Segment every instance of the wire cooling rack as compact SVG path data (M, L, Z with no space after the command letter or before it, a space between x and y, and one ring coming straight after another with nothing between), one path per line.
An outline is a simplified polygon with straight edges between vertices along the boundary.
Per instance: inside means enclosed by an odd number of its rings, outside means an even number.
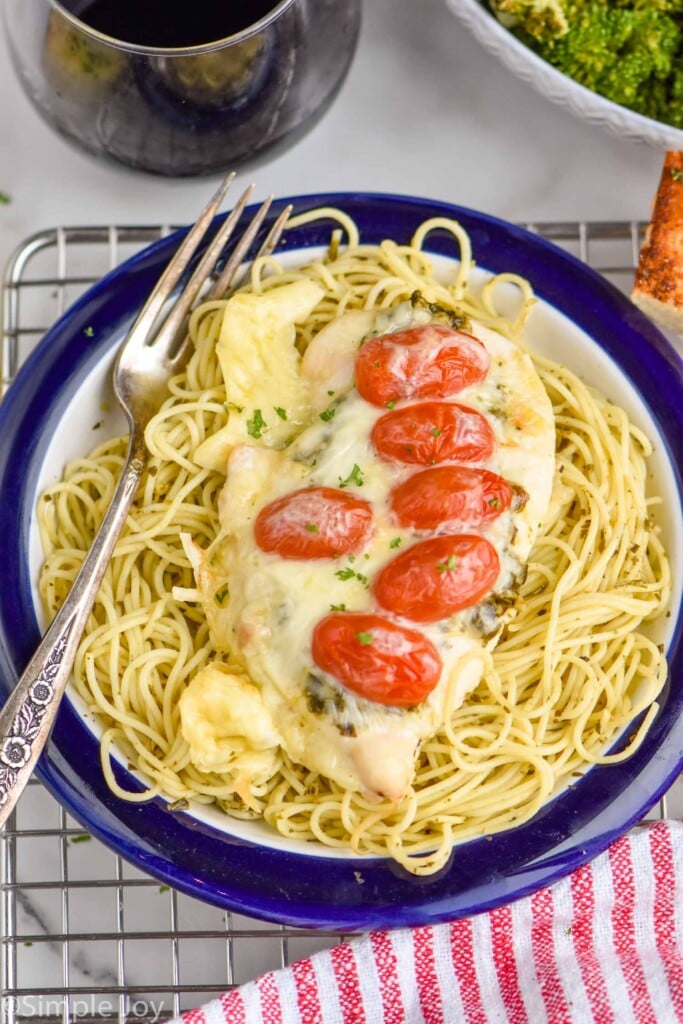
M105 1021L142 1024L166 1020L266 971L284 966L342 940L342 934L279 927L213 908L158 884L87 835L37 782L32 782L0 837L0 1019L3 1024L33 1021L90 1024ZM26 356L56 318L107 270L172 230L171 226L143 227L54 228L34 236L18 249L7 268L4 280L0 345L0 386L3 395ZM529 223L524 226L590 264L628 294L645 227L637 222ZM678 782L670 792L670 814L683 817L683 782ZM665 816L668 808L662 800L653 816Z

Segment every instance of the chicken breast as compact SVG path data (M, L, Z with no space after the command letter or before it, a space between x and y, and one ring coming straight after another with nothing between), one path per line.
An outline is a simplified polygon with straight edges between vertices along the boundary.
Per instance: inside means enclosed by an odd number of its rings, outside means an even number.
M327 404L287 447L277 451L254 443L233 445L227 458L225 486L220 499L220 534L208 551L193 550L197 583L217 650L257 686L275 732L291 759L347 788L398 801L412 782L419 743L437 731L480 681L490 651L511 614L528 555L548 508L554 471L554 423L550 402L528 356L499 334L475 322L456 339L479 378L470 383L466 372L454 394L434 399L429 389L413 396L414 366L454 343L438 317L408 302L392 311L325 328L305 354L302 377ZM378 339L380 354L399 397L381 403L361 394L360 355L370 360L369 339ZM324 388L325 332L331 341L330 388ZM444 448L455 416L460 434L455 449ZM404 430L415 431L415 443L399 445ZM370 392L377 359L369 362ZM443 426L429 426L437 413ZM357 651L346 651L349 636ZM470 444L475 434L485 445Z

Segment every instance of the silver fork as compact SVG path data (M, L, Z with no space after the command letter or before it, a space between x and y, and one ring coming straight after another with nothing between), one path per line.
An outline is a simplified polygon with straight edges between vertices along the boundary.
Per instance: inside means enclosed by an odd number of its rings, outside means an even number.
M166 397L169 379L185 367L191 348L185 329L190 312L199 299L224 296L235 283L238 271L268 212L272 197L260 206L208 293L205 288L214 273L216 265L249 200L253 185L245 191L206 249L185 287L168 311L168 302L198 249L234 178L234 173L227 176L181 244L150 295L118 353L113 372L114 390L127 418L130 434L126 460L107 512L69 592L63 604L0 713L0 828L5 823L32 773L52 728L96 594L131 506L148 457L144 436L146 426ZM291 209L286 207L276 219L256 255L267 255L276 247Z

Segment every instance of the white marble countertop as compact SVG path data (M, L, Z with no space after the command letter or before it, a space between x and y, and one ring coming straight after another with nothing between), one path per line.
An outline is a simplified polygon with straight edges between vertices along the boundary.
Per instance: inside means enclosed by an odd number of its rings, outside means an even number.
M255 172L256 197L334 190L366 190L405 193L450 201L514 221L646 220L660 174L663 152L637 143L622 141L549 102L504 70L472 40L440 0L366 0L359 51L342 92L321 123L289 152ZM182 1002L185 1008L202 1000L201 986L246 980L284 958L282 940L266 956L263 945L230 947L227 961L208 940L183 962L184 939L169 952L161 940L130 948L125 974L116 938L125 917L126 929L222 930L223 914L181 897L170 903L156 885L124 867L123 876L138 885L112 904L112 891L85 888L82 901L65 903L63 878L120 878L121 868L104 848L93 858L92 846L71 846L74 836L49 834L17 848L18 880L27 882L11 905L20 968L10 981L25 995L1 1008L9 1021L18 1006L30 1017L67 1019L69 1010L61 987L75 986L81 993L71 1001L73 1019L85 1020L98 1009L121 1021L143 1019L142 1003L151 1021L161 1001L166 1013L178 1007L157 987L162 976L177 987L187 976L196 987ZM57 225L181 223L192 219L208 193L205 180L161 180L96 161L75 150L43 124L20 90L0 41L0 187L12 200L0 208L0 264L31 233ZM59 811L43 793L19 815L21 828L56 829ZM287 958L294 959L326 944L320 937L287 946ZM93 996L94 989L118 987L118 994ZM46 877L57 880L53 888L41 888ZM65 947L62 938L70 931L77 936Z
M505 70L473 40L440 0L365 0L363 28L357 57L339 97L320 124L291 150L254 173L258 197L272 192L283 195L329 190L369 190L399 192L450 201L511 220L624 220L647 217L659 177L662 153L645 145L624 141L577 119L571 112L550 103ZM12 197L10 205L0 208L0 264L27 235L42 228L66 224L184 222L193 219L208 190L205 180L162 180L98 162L72 148L43 123L22 94L6 57L0 61L0 189Z

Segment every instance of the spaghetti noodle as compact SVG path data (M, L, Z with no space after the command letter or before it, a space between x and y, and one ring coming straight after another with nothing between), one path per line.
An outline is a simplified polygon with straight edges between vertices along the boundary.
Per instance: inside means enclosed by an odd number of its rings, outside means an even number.
M171 382L168 399L147 430L150 463L106 576L75 663L75 689L103 724L101 763L111 789L124 799L143 801L161 794L172 802L215 804L235 818L261 817L284 836L394 858L414 874L430 874L445 865L455 842L516 826L532 817L547 800L591 765L627 758L642 739L657 710L656 700L667 676L663 653L642 625L662 612L670 595L669 565L650 512L655 499L645 495L649 442L621 410L561 366L530 353L553 405L557 438L555 491L550 513L532 552L516 615L493 652L481 683L461 706L452 708L444 730L421 744L414 782L400 803L372 801L292 762L279 748L267 779L241 791L233 772L202 772L194 765L180 726L179 697L193 676L216 657L205 616L193 597L196 585L180 533L206 548L216 536L218 496L225 477L195 464L193 452L227 423L225 387L214 349L225 303L215 300L196 309L189 327L195 351L186 370ZM289 270L272 257L255 262L244 290L260 293L304 277L320 285L325 295L296 335L301 352L324 325L350 309L389 309L419 291L425 300L458 310L519 343L535 301L529 283L513 274L497 275L478 293L471 284L473 264L468 236L456 222L440 219L423 223L410 244L363 245L353 222L340 211L321 210L297 219L290 226L324 215L340 222L326 254L303 267ZM65 597L111 497L125 453L126 438L114 438L66 467L63 479L39 498L38 517L46 557L40 576L40 594L51 617ZM461 252L453 279L445 284L434 272L424 242L435 227L452 232ZM143 793L122 791L110 766L116 751L149 782ZM521 298L518 315L508 320L495 309L500 284L515 284ZM642 723L617 754L604 752L632 720L645 711Z

